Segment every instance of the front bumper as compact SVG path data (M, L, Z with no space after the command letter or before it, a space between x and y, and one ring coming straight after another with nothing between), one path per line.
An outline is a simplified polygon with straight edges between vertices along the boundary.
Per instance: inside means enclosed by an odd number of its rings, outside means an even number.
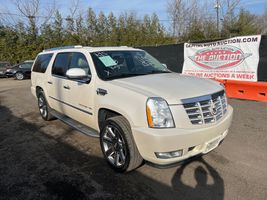
M219 144L225 137L231 124L233 114L233 110L231 106L228 106L228 110L224 117L219 121L217 123L207 127L200 127L197 129L195 125L193 129L188 128L184 129L178 128L158 129L144 128L132 128L134 138L138 149L141 155L145 160L158 165L167 165L181 161L200 154L204 154L216 148ZM156 157L155 152L167 152L180 150L180 149L184 150L182 156L178 157L165 159L161 159Z
M13 77L15 74L12 72L6 72L5 75L9 77Z

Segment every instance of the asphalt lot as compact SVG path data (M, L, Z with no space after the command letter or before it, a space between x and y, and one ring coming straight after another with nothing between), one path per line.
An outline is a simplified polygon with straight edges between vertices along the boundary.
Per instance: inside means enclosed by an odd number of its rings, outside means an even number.
M37 109L37 104L30 92L30 80L18 81L11 79L0 79L0 199L82 199L211 199L215 200L226 199L267 199L267 104L258 102L237 100L228 100L235 110L233 124L227 137L222 145L210 153L185 165L168 169L158 169L145 165L133 172L126 174L118 174L111 170L102 157L98 139L88 137L72 129L58 120L47 122L42 120Z

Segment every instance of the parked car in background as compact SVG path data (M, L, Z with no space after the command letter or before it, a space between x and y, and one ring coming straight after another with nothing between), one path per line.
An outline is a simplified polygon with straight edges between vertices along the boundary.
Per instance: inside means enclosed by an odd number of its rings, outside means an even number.
M22 63L15 65L13 67L6 70L5 74L7 77L11 77L13 76L18 80L22 80L26 78L30 78L31 74L31 68L33 64L34 61L30 60L29 60L27 61L26 61Z
M6 74L5 73L7 68L10 67L10 63L5 61L0 61L0 77L6 77Z

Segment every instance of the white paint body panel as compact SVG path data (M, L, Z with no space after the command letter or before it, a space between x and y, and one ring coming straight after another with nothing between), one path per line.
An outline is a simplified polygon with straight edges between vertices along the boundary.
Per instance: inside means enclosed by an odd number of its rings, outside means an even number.
M156 74L105 81L101 80L97 75L90 53L95 51L124 50L139 50L127 47L82 47L76 48L43 52L39 54L54 53L52 58L45 73L40 73L32 72L32 93L36 96L36 87L41 87L44 91L49 105L54 109L94 129L99 131L98 118L98 113L99 109L104 108L114 111L124 116L130 123L134 139L140 153L144 159L157 164L168 164L182 160L194 155L194 153L175 159L157 159L154 152L166 152L181 149L186 149L190 147L200 145L201 147L196 153L203 153L208 142L218 136L221 141L226 135L229 127L231 123L233 111L230 105L224 117L215 123L200 125L192 125L181 103L181 99L196 97L214 93L223 90L222 86L215 81L186 76L175 73L165 74ZM61 78L51 75L51 70L56 54L60 52L80 52L84 54L89 64L92 75L90 83L79 83L75 81ZM148 128L146 112L146 102L149 97L161 97L165 99L170 106L176 127L175 128L157 129ZM67 105L63 105L49 97L50 95L76 107L76 109ZM107 94L102 96L95 93L98 88L106 90ZM64 85L67 85L72 89L68 91L63 89ZM92 113L92 115L87 114L78 110L79 109ZM54 84L47 84L51 82Z

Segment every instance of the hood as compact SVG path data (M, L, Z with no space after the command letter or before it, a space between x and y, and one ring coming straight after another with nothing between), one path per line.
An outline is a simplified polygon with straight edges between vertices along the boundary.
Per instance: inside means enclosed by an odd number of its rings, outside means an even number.
M112 80L112 84L132 90L146 95L149 97L161 97L165 99L169 104L180 104L182 99L190 98L195 97L201 96L217 92L224 88L217 82L207 79L200 78L178 74L179 73L165 73L163 74L154 74L127 78Z
M6 68L6 72L12 72L13 73L17 71L18 70L18 66L14 66Z

